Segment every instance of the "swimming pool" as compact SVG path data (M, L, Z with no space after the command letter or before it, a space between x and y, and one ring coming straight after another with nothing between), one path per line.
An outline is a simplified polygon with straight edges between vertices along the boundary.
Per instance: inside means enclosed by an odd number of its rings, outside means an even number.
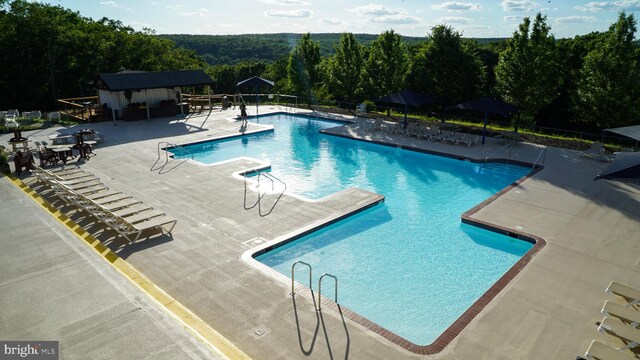
M338 276L340 304L415 344L423 345L430 344L479 298L532 247L530 243L460 222L460 215L528 173L531 169L513 165L497 164L486 165L323 134L318 131L340 124L315 118L279 114L259 118L259 123L274 124L274 131L230 139L184 146L196 160L210 164L248 155L272 164L271 172L286 183L289 191L308 198L318 199L349 187L356 187L383 194L386 202L257 256L257 260L289 277L294 261L302 260L312 265L315 277L312 283L317 285L317 277L325 272ZM333 294L332 284L328 282L322 290L326 294Z

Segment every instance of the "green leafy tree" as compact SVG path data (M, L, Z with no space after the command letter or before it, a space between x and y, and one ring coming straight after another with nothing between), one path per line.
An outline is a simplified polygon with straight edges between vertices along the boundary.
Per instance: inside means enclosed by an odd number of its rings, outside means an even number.
M421 48L417 50L413 58L411 75L407 82L412 89L441 98L447 103L455 103L471 99L482 92L486 76L484 66L477 54L477 50L475 44L463 42L460 33L445 25L438 25L432 29L429 41Z
M511 38L507 40L507 48L501 54L496 70L496 89L505 101L519 107L531 118L535 115L538 110L552 102L558 95L558 89L561 79L558 72L557 56L554 37L550 33L550 28L546 23L546 17L538 13L531 28L531 20L527 16ZM519 115L514 118L514 125L517 132L521 119Z
M79 13L57 6L23 0L0 1L0 42L3 50L0 55L0 108L38 109L47 111L56 108L57 98L95 95L92 84L98 73L116 72L122 69L154 71L202 68L207 64L191 50L176 48L173 42L158 37L149 29L138 32L118 21L103 18L97 21L83 17Z
M306 96L313 99L313 90L315 86L319 84L320 77L319 66L321 61L320 48L318 43L312 41L309 33L304 33L290 54L287 72L288 72L289 88L295 95Z
M268 79L274 81L275 85L272 91L280 93L286 89L288 80L288 75L287 71L289 56L284 56L271 63L267 64L263 76Z
M400 36L391 29L381 34L377 39L373 41L369 54L364 67L364 83L368 97L376 98L382 96L401 90L404 85L404 81L406 76L408 67L407 52Z
M352 102L360 96L362 91L362 84L363 62L365 51L362 45L357 41L352 33L345 33L341 36L339 45L335 47L336 54L328 60L326 69L327 79L326 81L329 88L336 98Z
M580 119L593 123L599 127L607 127L631 125L637 122L640 110L640 71L638 59L640 54L634 43L636 28L636 21L632 13L628 17L624 11L619 16L618 21L610 26L609 30L605 33L602 43L587 55L581 70L577 93L577 105Z

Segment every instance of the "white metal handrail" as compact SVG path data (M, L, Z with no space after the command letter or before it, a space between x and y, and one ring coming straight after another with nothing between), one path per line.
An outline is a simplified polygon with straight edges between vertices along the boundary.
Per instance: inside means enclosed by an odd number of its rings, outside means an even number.
M540 157L544 157L542 158L542 162L544 165L546 158L546 153L548 148L545 147L540 153L536 159L532 167L532 170L535 169L535 168L537 164L540 159Z
M333 275L328 273L325 273L320 276L318 283L318 311L322 310L321 309L321 289L322 279L326 276L328 276L334 279L334 301L337 305L338 287L338 281L337 277Z
M484 163L486 163L488 159L492 157L503 150L507 148L511 148L511 144L508 144L504 146L495 151L488 156L484 159ZM511 157L511 152L510 150L509 157L510 159Z
M309 289L312 290L312 266L309 264L303 261L297 261L292 265L291 270L291 281L292 279L291 286L291 295L293 296L295 295L294 286L295 279L295 275L294 270L295 272L295 267L297 264L301 264L306 265L309 269Z

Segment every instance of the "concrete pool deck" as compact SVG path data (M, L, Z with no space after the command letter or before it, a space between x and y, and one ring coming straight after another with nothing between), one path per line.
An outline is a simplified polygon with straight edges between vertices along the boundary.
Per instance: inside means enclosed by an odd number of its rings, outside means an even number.
M215 110L210 114L148 121L105 123L76 126L75 130L90 127L104 134L105 142L95 147L96 156L78 165L97 175L110 187L125 191L179 220L172 237L156 237L129 245L96 227L68 208L63 208L73 220L84 226L123 259L253 359L298 358L406 359L426 357L408 351L329 309L316 313L312 299L306 293L290 297L291 285L268 276L242 259L243 254L272 240L303 231L379 200L379 195L355 189L350 189L319 201L309 202L286 195L279 199L265 197L271 213L261 215L256 207L245 211L243 181L231 174L261 165L249 158L213 166L204 166L188 160L174 160L164 165L164 153L158 154L158 142L165 141L180 144L240 134L240 123L230 119L236 112ZM544 164L545 168L472 215L475 219L544 238L547 246L439 353L427 357L437 359L485 359L573 358L584 353L592 339L600 339L595 322L601 320L600 309L605 300L604 289L612 279L640 288L640 245L636 235L640 219L640 184L591 180L607 165L581 156L577 151L548 148ZM360 137L464 157L482 159L501 148L492 138L485 146L463 147L377 133L371 134L351 126L335 129L342 136ZM533 163L542 150L538 145L520 144L495 156ZM48 141L48 135L73 129L50 128L23 134L35 141ZM27 333L22 323L11 322L0 333L0 338ZM35 237L31 227L12 227L12 238L29 239ZM19 196L22 190L14 186L2 186L2 199ZM0 220L3 230L13 223L12 216L4 215ZM2 274L12 269L13 263L2 262ZM27 173L19 177L27 185L34 181ZM260 114L280 110L263 105ZM57 332L28 333L35 336L53 336ZM5 144L12 134L0 135L0 144ZM14 245L2 236L2 249ZM250 123L247 131L260 129L262 125ZM72 305L84 297L69 297L67 301ZM39 216L33 220L40 224L47 219ZM13 256L26 256L20 251ZM115 338L112 347L120 344Z

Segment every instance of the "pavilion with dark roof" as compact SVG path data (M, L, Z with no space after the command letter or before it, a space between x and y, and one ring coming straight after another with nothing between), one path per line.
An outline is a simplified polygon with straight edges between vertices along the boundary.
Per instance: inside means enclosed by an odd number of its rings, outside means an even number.
M181 70L179 71L147 72L137 71L124 71L116 73L99 74L95 82L98 91L99 103L106 108L110 108L113 119L136 120L177 115L188 112L188 107L182 107L182 93L181 88L185 87L214 85L214 80L201 70Z

